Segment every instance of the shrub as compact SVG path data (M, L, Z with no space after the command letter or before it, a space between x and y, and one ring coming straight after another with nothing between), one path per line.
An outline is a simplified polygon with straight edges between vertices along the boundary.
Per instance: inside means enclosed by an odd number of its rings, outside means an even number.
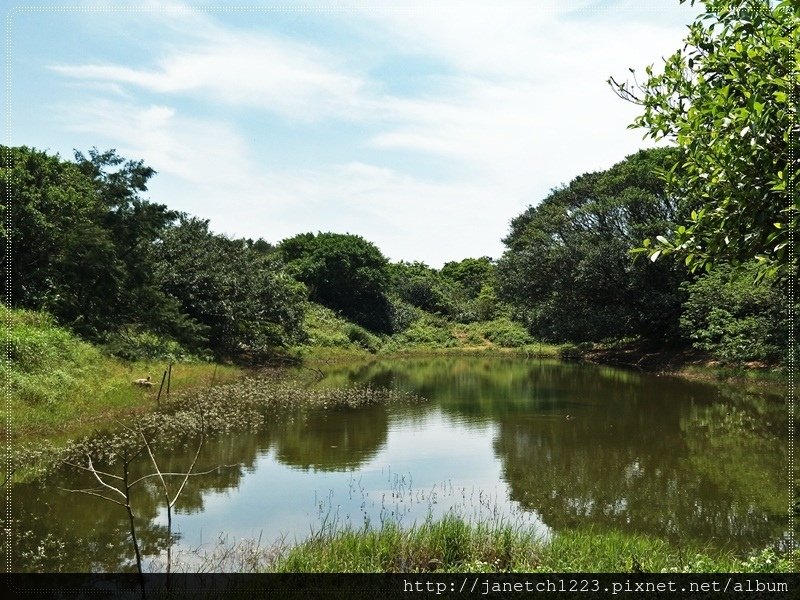
M145 360L166 360L176 362L185 362L199 359L178 342L168 337L145 331L141 331L133 327L128 327L110 334L106 338L105 350L110 354L130 361Z
M396 336L396 341L400 344L446 347L453 347L458 345L458 341L451 331L446 321L435 319L429 316L425 316L413 323L410 327L400 334Z
M420 318L422 311L418 308L404 301L396 296L390 296L389 299L391 330L395 333L401 332L409 328L413 322Z
M532 341L526 329L521 325L512 321L507 318L500 318L488 322L484 325L485 331L485 337L493 343L502 347L511 348L518 348Z
M347 325L346 331L347 337L349 341L354 343L373 353L377 352L381 345L381 339L372 334L364 328L354 324Z
M310 346L323 347L334 347L347 348L352 344L347 331L349 323L331 310L318 304L311 302L305 316L303 328L306 333L304 343Z
M706 351L724 362L739 363L751 361L781 362L788 355L789 310L784 296L777 281L766 279L759 284L753 284L758 266L752 263L739 269L723 266L689 284L683 285L688 294L680 320L681 332L699 349Z

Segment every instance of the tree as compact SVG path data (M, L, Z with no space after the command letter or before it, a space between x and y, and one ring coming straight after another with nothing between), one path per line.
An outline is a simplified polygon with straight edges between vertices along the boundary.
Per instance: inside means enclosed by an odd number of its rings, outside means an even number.
M277 252L293 276L307 286L311 299L339 312L346 317L371 330L387 333L391 331L391 311L387 296L390 283L389 262L376 246L358 235L329 233L304 233L282 241L277 248Z
M653 259L670 252L679 255L692 270L702 267L709 271L714 262L738 264L754 259L760 264L759 277L767 273L787 274L797 267L797 258L789 244L791 233L797 229L798 204L792 193L797 187L798 144L797 104L800 99L800 88L796 74L800 36L800 5L794 1L771 2L767 0L701 0L706 10L691 24L684 46L664 61L663 72L656 74L651 66L647 67L645 83L619 83L612 78L608 81L621 97L641 105L643 112L630 127L643 127L652 139L671 138L681 149L681 160L665 174L669 188L689 207L685 221L652 241L646 238L641 249Z
M661 340L676 336L680 303L679 284L684 276L675 264L632 259L628 251L644 237L667 226L676 218L676 204L655 172L669 167L676 154L670 148L638 152L606 171L581 175L566 186L554 191L538 205L530 208L512 221L511 230L504 242L508 248L495 268L499 296L510 303L534 336L555 341L592 341L638 335Z
M403 261L390 265L392 284L392 289L402 301L432 313L448 316L452 316L456 311L456 297L458 291L452 281L446 279L438 272L423 263L417 262L410 263Z
M478 258L466 258L459 261L452 261L445 263L441 270L441 275L446 278L459 284L463 287L467 295L471 299L476 298L484 285L491 284L494 272L494 265L491 258L485 256Z
M247 355L257 358L297 340L301 333L305 304L305 289L284 272L279 263L264 252L263 244L241 239L232 239L209 232L208 221L182 216L178 224L165 232L162 242L156 246L154 274L158 283L164 291L179 302L183 312L209 329L209 345L218 356Z
M109 234L114 243L118 260L122 263L124 274L117 312L121 322L141 324L150 329L171 334L175 333L172 325L176 319L175 308L158 287L152 276L153 259L151 254L153 245L159 242L167 228L178 218L179 213L168 209L165 205L151 202L142 198L140 194L147 191L147 183L157 173L141 161L126 160L118 155L114 149L100 153L96 148L92 148L87 156L75 150L75 159L78 169L94 182L96 193L105 210L100 224Z
M11 306L50 311L62 323L85 335L96 335L117 318L116 311L124 280L124 266L117 256L113 236L102 224L106 210L91 178L87 177L76 165L28 147L13 148L1 147L7 161L3 165L3 213L9 218L2 223L3 241L1 250L5 264L10 271L10 288L5 290L7 281L3 279L4 291L9 294ZM10 241L11 253L6 255L6 240Z
M753 262L736 269L722 264L710 273L684 284L687 294L681 318L681 330L696 348L706 351L721 360L732 363L741 363L749 361L779 362L786 359L791 327L790 306L774 277L765 277L762 285L755 286L751 284L759 266Z

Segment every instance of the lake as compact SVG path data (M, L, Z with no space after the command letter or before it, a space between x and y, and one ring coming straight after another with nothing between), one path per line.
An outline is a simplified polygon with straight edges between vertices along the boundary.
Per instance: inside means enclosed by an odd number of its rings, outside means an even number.
M174 551L184 569L194 570L216 552L242 540L254 540L264 549L279 539L291 544L329 527L379 525L387 520L407 525L454 511L476 520L503 518L527 526L543 538L569 528L613 529L746 552L779 543L788 536L788 409L782 397L731 386L700 383L606 367L554 361L471 357L386 360L322 367L325 377L312 385L338 387L366 385L413 392L427 399L421 403L287 411L262 430L214 437L203 445L197 471L215 470L191 479L176 507L172 526L178 540ZM82 487L65 474L56 474L43 481L13 485L11 489L12 526L18 533L11 566L15 570L118 571L133 568L126 512L115 504L60 489ZM163 569L167 509L154 479L134 496L146 569ZM166 470L181 471L190 465L196 448L190 444L164 458Z

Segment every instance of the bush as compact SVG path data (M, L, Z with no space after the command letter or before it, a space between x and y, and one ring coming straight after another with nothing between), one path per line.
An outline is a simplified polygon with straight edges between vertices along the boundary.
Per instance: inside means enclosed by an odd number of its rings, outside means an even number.
M412 345L432 346L439 347L453 347L458 345L458 341L451 331L449 326L446 321L435 319L429 316L426 316L413 323L410 327L400 334L395 337L396 342L401 345L405 344Z
M129 361L146 360L166 360L174 362L186 362L200 359L190 352L178 342L170 338L146 331L142 331L129 327L108 335L106 339L105 349L110 354Z
M318 304L311 302L305 316L303 327L305 334L304 343L309 346L322 347L336 347L345 348L350 347L351 343L347 330L349 323L337 315L331 310Z
M422 313L420 309L402 300L396 296L389 296L389 302L391 329L393 333L398 333L407 329L417 320L421 317Z
M458 294L458 286L442 276L439 272L422 263L411 263L401 262L391 265L393 291L402 301L430 313L451 316L457 312L455 298Z
M372 334L364 328L354 324L349 324L346 329L346 332L348 340L373 353L377 352L380 348L381 342L380 338Z
M681 332L698 348L727 363L741 363L749 361L782 362L788 355L789 310L778 281L766 279L759 284L753 284L758 266L752 263L739 269L723 266L683 287L689 293L680 320Z
M484 326L486 339L499 346L509 348L518 348L532 341L528 332L522 325L514 322L507 318L500 318L487 322Z

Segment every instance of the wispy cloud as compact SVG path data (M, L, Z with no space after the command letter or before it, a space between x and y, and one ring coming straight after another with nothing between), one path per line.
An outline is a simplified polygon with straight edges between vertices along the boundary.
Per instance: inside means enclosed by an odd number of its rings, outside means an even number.
M207 100L267 109L292 118L311 119L355 113L361 104L365 82L357 76L336 69L324 54L311 47L265 36L249 35L237 36L226 33L212 39L171 51L152 69L136 68L114 64L56 65L52 69L62 75L83 80L108 82L139 87L158 94L183 94Z
M168 42L154 42L151 54L135 62L88 62L50 65L54 72L67 79L114 90L65 111L64 123L73 130L104 137L132 156L141 156L167 177L153 184L184 210L212 218L212 224L229 233L278 239L304 230L346 229L374 240L393 258L422 259L435 263L469 254L497 254L509 220L558 184L582 172L609 166L640 146L641 134L625 130L636 110L615 97L604 82L607 77L653 61L677 47L682 29L675 20L643 19L640 13L579 12L588 2L572 2L567 9L555 3L540 11L526 3L493 7L481 3L429 9L331 12L330 23L369 46L370 62L331 43L291 38L288 33L226 24L201 11L177 7L175 12L149 16L156 33L169 31ZM286 124L306 124L304 144L326 145L331 156L341 153L358 159L334 159L311 168L289 165L277 170L257 159L264 149L251 132L253 114L266 114ZM392 69L381 71L383 60L402 64L403 60L425 60L436 85L391 91ZM451 164L450 175L434 175L394 162L399 152L418 166L428 157ZM331 120L344 125L345 134L331 138L320 133Z

